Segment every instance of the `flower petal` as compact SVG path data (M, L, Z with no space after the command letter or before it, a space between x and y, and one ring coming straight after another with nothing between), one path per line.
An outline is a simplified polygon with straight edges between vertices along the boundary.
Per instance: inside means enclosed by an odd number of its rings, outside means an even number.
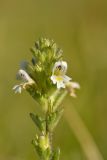
M28 82L32 80L33 81L26 71L25 71L22 69L20 69L18 73L19 75L22 79L23 80Z
M16 93L21 93L22 89L21 85L15 85L13 88L13 89L15 92Z
M80 89L80 87L79 83L75 82L71 82L71 84L72 88L79 89Z
M63 81L57 81L57 87L58 89L63 88L65 88L65 83L64 85Z
M67 70L67 62L66 61L62 61L63 71L65 74Z
M65 74L67 70L67 63L64 61L59 61L55 63L53 69L53 74L56 73L60 75Z
M56 76L52 75L51 78L51 79L54 85L55 84L57 83Z
M71 80L73 79L65 75L63 77L64 81L64 83L67 83Z
M70 95L70 96L75 97L76 97L75 91L76 89L80 89L80 87L79 83L75 82L69 82L67 83L66 84L66 88Z

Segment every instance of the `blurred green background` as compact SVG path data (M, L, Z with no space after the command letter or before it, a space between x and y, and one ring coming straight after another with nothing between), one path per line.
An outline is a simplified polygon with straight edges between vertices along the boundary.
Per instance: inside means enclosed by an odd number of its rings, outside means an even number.
M34 160L38 158L31 144L31 141L34 137L36 130L29 116L29 112L37 112L40 110L37 104L25 91L20 95L15 95L11 88L18 82L15 79L16 72L18 71L20 62L23 60L30 60L31 56L29 49L40 36L54 39L57 44L64 50L64 58L68 63L69 66L68 71L68 75L73 77L73 80L78 81L81 85L81 89L78 93L78 99L73 99L69 97L65 100L63 105L65 109L73 105L81 117L93 138L105 160L107 159L107 89L106 85L107 81L107 0L75 0L77 1L69 0L6 0L0 0L0 160ZM60 146L61 150L61 160L87 160L80 145L75 135L70 127L66 118L63 117L54 134L54 146Z

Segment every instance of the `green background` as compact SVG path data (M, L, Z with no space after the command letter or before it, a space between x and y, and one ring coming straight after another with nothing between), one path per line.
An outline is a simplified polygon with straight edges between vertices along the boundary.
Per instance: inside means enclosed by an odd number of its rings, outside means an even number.
M81 84L81 89L78 93L77 100L69 97L64 101L63 105L65 109L73 105L83 120L86 126L87 127L105 160L107 159L107 86L107 15L107 1L105 0L64 0L0 0L0 160L33 160L38 159L37 155L34 150L31 141L35 135L36 129L29 116L29 112L38 112L40 109L33 99L25 92L20 95L15 95L11 88L18 83L15 79L15 76L19 68L19 65L22 60L31 60L31 55L29 49L40 36L54 39L54 41L64 50L64 58L68 63L68 75L73 77L73 81L77 81ZM54 136L54 146L60 146L61 150L61 160L87 160L80 145L75 135L70 127L66 118L63 117L56 129Z

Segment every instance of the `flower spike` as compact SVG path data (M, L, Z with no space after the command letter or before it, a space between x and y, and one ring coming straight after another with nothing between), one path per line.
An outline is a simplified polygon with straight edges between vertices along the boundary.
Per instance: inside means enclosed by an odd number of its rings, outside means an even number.
M35 44L33 48L31 48L32 55L31 62L24 61L22 62L19 70L17 75L17 79L23 81L19 84L14 86L13 89L16 93L21 93L23 89L27 91L38 104L40 105L42 113L41 115L30 113L30 116L40 133L41 134L36 135L32 142L41 160L59 160L60 153L60 149L59 148L55 149L53 148L52 143L52 135L58 123L62 116L64 110L60 105L64 99L68 92L71 96L76 97L75 90L80 88L79 84L75 82L72 82L72 78L71 78L66 75L67 71L67 62L63 60L62 55L62 51L57 45L54 41L46 38L40 38Z

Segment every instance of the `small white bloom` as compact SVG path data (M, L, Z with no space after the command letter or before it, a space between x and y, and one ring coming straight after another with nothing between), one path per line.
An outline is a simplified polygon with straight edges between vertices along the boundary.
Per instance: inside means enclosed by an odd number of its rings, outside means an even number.
M22 89L27 89L25 88L29 85L31 85L35 83L33 79L27 74L27 72L21 69L18 71L18 74L21 78L23 81L24 82L18 85L15 85L13 88L13 89L15 92L16 93L21 93Z
M80 89L80 87L79 83L75 82L70 82L72 87L72 88L76 89Z
M27 72L21 69L18 71L18 75L22 78L23 81L28 82L33 81L29 75L28 76Z
M16 93L21 93L22 89L22 86L20 85L15 85L13 88L13 89L15 92Z
M60 89L61 88L65 88L65 84L69 82L71 79L71 78L65 75L67 70L67 63L64 61L59 61L57 62L56 62L53 68L53 72L52 73L51 79L53 83L53 84L57 84L57 88Z
M79 83L75 82L68 82L67 84L66 82L66 87L68 91L70 94L70 96L75 97L76 97L75 90L76 89L80 89L80 87Z

